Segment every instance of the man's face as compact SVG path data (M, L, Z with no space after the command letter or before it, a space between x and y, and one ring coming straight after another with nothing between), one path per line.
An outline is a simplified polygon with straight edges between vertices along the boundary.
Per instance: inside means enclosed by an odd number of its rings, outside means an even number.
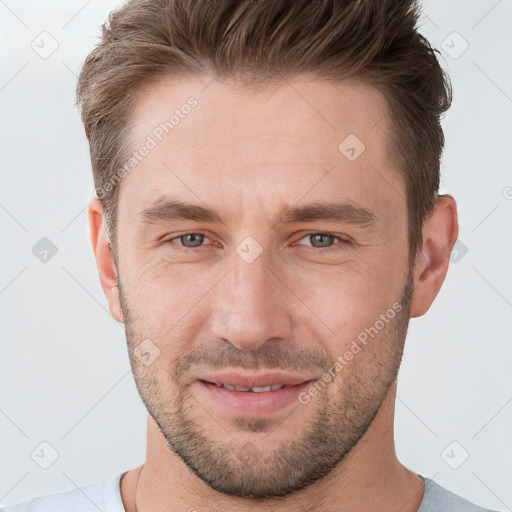
M404 186L387 155L389 120L385 98L373 87L293 80L254 94L227 84L165 81L145 92L133 117L133 151L148 145L148 136L157 143L121 183L118 210L118 269L121 302L133 371L142 400L171 447L198 476L220 492L240 496L264 497L283 496L308 485L333 469L365 433L397 375L407 329L412 280L408 265L407 218ZM216 215L197 217L165 202L179 202L216 211ZM160 126L178 109L179 120L168 134ZM257 390L231 390L214 384L257 386ZM193 108L181 108L191 96L198 102ZM325 206L344 205L326 213ZM266 390L269 384L285 388Z

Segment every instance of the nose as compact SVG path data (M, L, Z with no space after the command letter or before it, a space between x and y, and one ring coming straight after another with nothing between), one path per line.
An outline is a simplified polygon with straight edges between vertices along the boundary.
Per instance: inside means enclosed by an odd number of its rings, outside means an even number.
M211 327L213 337L226 340L239 348L247 350L256 350L271 339L285 339L289 337L292 325L289 307L291 303L288 289L272 268L264 251L255 261L247 262L235 252L229 262L232 268L217 285L212 300L214 304Z

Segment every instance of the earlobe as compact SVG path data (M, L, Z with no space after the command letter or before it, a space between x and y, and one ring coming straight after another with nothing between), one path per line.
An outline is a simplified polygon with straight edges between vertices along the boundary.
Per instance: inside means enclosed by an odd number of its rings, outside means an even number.
M450 260L450 255L458 236L458 229L457 208L455 199L449 194L438 196L435 208L432 214L424 223L422 232L423 236L423 245L415 260L414 279L414 290L411 303L410 317L418 317L424 315L430 307L438 293L443 283L447 273Z
M105 228L103 207L100 201L96 198L92 198L89 203L88 210L89 233L98 270L101 284L109 305L110 312L117 321L123 323L123 319L119 295L117 271L113 255Z

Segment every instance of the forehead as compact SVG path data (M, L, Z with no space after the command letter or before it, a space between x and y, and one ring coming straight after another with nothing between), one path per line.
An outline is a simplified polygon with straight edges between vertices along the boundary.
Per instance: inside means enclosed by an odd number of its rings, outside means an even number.
M131 117L132 133L140 142L142 137L155 131L154 138L159 138L159 124L169 122L173 126L162 127L167 144L172 145L173 139L183 144L182 149L191 151L231 143L233 134L240 139L251 137L250 143L255 143L255 137L266 135L290 137L290 144L296 152L303 148L298 139L307 139L311 142L307 149L312 157L315 152L326 158L337 156L340 137L354 133L367 145L367 149L376 153L383 149L384 137L388 129L387 122L388 105L386 99L375 87L347 82L327 82L303 76L273 84L255 92L231 82L222 82L217 79L208 81L179 81L170 79L162 79L139 91L137 105ZM190 102L198 103L193 107L189 106ZM328 147L331 154L324 153Z
M281 206L298 202L307 195L312 199L355 199L375 210L403 208L405 204L403 185L388 156L389 128L388 104L383 95L374 87L346 82L331 83L302 76L269 86L256 93L231 83L217 80L187 81L164 79L140 91L138 104L131 117L131 149L143 157L137 160L121 183L120 202L143 207L166 191L191 196L191 190L196 197L214 201L225 206L229 195L233 208L244 207L254 197L264 198ZM151 148L142 151L143 145Z

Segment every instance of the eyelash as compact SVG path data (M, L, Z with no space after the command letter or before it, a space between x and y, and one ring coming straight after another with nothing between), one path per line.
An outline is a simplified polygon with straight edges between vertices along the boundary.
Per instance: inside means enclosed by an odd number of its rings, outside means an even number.
M304 235L300 240L302 240L313 235L321 235L330 236L337 240L338 240L338 244L328 247L323 248L319 247L310 246L306 245L309 249L315 250L317 252L331 252L335 251L340 250L340 246L342 247L351 243L350 241L333 234L324 232L312 232ZM202 235L207 238L209 237L205 233L195 232L187 232L174 237L163 241L164 244L173 243L174 240L179 239L188 235ZM205 246L202 245L195 247L187 247L181 244L177 243L180 248L186 251L197 249Z

